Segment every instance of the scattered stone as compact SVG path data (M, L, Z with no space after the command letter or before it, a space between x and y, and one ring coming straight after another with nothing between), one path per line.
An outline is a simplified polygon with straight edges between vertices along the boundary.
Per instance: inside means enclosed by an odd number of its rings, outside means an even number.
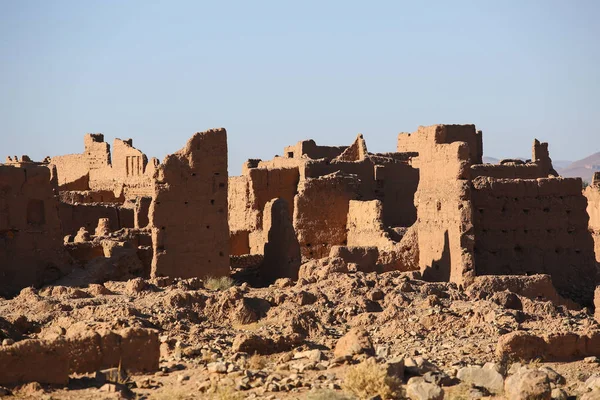
M508 400L550 400L552 391L548 377L548 376L545 372L537 370L529 370L525 369L514 375L509 376L505 382L504 389Z
M493 363L486 363L483 367L479 366L470 366L459 369L457 373L457 378L462 381L477 387L482 387L493 394L500 394L504 389L504 378L498 371L498 366Z
M408 396L411 400L442 400L444 397L444 392L442 388L434 384L427 382L422 378L416 377L412 377L408 382L406 388L406 392Z
M214 373L223 374L227 373L227 366L225 363L221 362L214 362L207 364L207 369L210 373Z
M346 357L361 354L374 355L374 349L369 336L366 330L359 328L352 328L348 333L338 340L334 350L334 357Z

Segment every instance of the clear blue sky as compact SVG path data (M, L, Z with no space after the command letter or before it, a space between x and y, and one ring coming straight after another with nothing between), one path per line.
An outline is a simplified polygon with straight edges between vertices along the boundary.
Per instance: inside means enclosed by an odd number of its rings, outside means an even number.
M82 152L84 132L102 132L111 144L114 137L134 138L134 145L149 155L161 158L182 147L194 132L221 126L228 129L230 174L239 174L241 163L248 158L269 159L300 139L313 138L320 144L349 144L358 132L364 133L370 151L394 151L397 133L436 123L475 123L484 133L484 154L497 157L529 156L533 137L549 142L552 158L576 160L600 150L600 1L356 1L131 1L101 0L52 1L0 0L0 156L28 154L39 161L43 156Z

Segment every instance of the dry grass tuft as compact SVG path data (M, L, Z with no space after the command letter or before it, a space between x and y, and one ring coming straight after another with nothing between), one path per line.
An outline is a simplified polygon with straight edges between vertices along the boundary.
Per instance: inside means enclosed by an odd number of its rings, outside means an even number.
M255 354L251 356L248 360L248 367L253 370L260 370L266 367L267 363L267 362L266 358L260 355L255 353Z
M218 291L226 290L234 286L235 283L233 279L227 276L221 277L210 277L210 276L205 279L204 283L204 287L211 290L220 290Z
M215 392L211 398L215 400L241 400L245 397L240 393L235 391L235 389L230 386L218 386Z
M351 397L345 394L336 392L332 390L322 390L314 392L308 393L305 400L354 400L354 397Z
M355 396L361 399L368 398L378 395L385 399L393 399L402 397L401 379L387 376L385 369L378 365L374 359L370 358L364 362L355 366L349 368L344 379L343 389Z

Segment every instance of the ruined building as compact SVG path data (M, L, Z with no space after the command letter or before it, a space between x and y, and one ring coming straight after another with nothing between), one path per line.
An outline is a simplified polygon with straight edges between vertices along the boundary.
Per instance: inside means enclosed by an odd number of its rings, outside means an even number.
M229 202L229 219L231 234L232 254L262 254L266 240L263 225L264 205L273 198L283 198L290 206L290 216L300 244L302 255L307 258L318 258L327 256L334 245L347 245L347 233L348 211L351 200L381 200L383 224L394 227L409 227L416 221L416 213L413 198L419 179L418 171L408 163L413 153L397 153L375 154L368 153L364 138L360 134L350 147L319 146L312 140L303 141L284 149L285 157L276 157L271 161L249 160L243 167L242 176L230 178Z
M101 134L86 134L83 153L56 157L35 164L26 157L10 159L0 167L0 274L5 294L28 285L39 285L69 273L72 285L93 275L95 280L116 279L114 271L143 276L198 277L229 275L230 270L256 271L260 284L269 284L280 278L298 279L301 264L338 259L357 271L420 270L424 279L470 285L477 276L548 274L561 294L586 305L591 301L596 281L596 257L600 257L600 176L583 193L581 179L560 178L553 168L546 143L534 141L531 161L505 160L496 165L483 164L483 135L472 125L434 125L398 135L396 153L370 153L362 134L349 146L319 146L312 140L302 140L271 160L247 160L240 176L228 178L226 130L217 129L195 134L181 150L166 157L162 164L134 148L131 140L114 140L112 149Z
M425 279L454 282L467 286L479 275L550 274L562 295L587 303L592 299L596 278L593 241L588 228L587 202L581 191L581 180L558 177L549 156L547 143L534 142L531 161L503 160L499 165L483 164L483 135L472 125L437 125L419 128L416 133L399 135L396 153L370 154L361 134L350 147L319 146L310 139L284 149L284 157L277 156L271 161L250 160L244 165L242 176L230 178L229 208L232 254L263 254L266 241L263 217L265 203L274 198L280 198L292 205L290 215L305 260L343 254L370 254L369 246L378 249L377 263L384 269L411 269L418 264Z
M62 278L62 283L79 284L87 279L91 282L106 279L128 278L132 275L186 277L224 276L229 274L229 232L227 218L227 140L224 128L194 134L182 150L166 157L161 165L155 158L149 162L142 152L132 147L132 140L114 140L113 153L101 134L87 134L84 139L85 153L54 157L41 163L33 163L27 156L8 158L6 164L0 164L0 296L14 295L23 287L55 281L73 270L70 276Z
M593 240L588 230L588 218L581 179L556 177L549 157L546 143L534 142L531 162L509 160L498 165L482 164L482 138L473 125L437 125L421 128L413 134L400 134L398 138L398 151L415 151L419 153L412 164L420 170L420 179L414 202L418 205L418 238L421 270L425 278L436 280L448 280L468 286L476 275L516 275L542 273L551 275L555 286L564 296L584 302L591 302L596 280Z

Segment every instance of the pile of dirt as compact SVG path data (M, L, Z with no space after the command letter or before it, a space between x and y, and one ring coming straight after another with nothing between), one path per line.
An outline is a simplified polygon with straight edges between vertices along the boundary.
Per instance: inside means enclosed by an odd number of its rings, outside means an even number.
M514 398L512 386L539 392L540 399L559 398L563 395L589 397L600 393L600 327L588 309L580 309L547 289L547 276L512 278L486 277L465 291L451 283L433 283L420 280L419 272L368 273L357 271L338 258L311 262L301 268L299 280L280 279L268 287L254 288L243 282L215 291L213 283L194 278L185 280L165 278L91 284L85 287L51 286L36 290L28 287L11 300L0 300L0 378L0 392L33 399L45 393L53 398L78 399L103 397L174 398L337 398L401 396L417 399L463 398Z

